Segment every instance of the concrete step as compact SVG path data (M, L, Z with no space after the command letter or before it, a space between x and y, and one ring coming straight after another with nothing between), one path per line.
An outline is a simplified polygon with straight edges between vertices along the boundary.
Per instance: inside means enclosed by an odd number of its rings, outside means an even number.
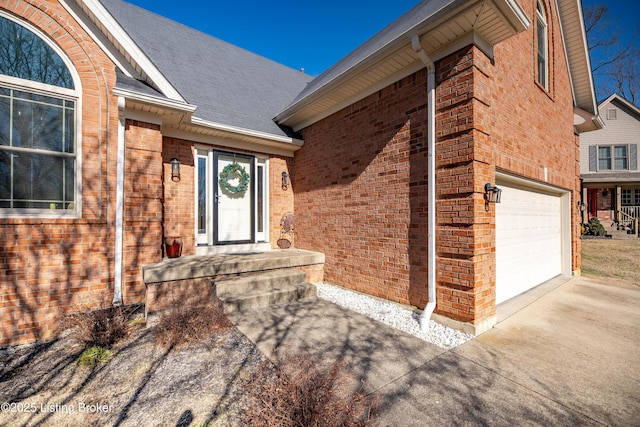
M247 276L218 280L214 282L216 296L222 303L226 314L255 308L298 301L302 299L316 299L316 290L315 286L305 282L306 276L305 272L295 269L257 272Z
M217 295L235 293L243 293L261 289L268 289L282 285L300 283L305 282L306 275L303 271L295 269L286 269L288 270L268 271L249 276L218 280L214 282Z
M240 292L231 291L217 295L222 301L225 313L232 313L245 310L273 305L282 304L303 300L316 299L316 289L314 285L304 282L300 283L286 283L279 285L270 286L264 289L259 288Z

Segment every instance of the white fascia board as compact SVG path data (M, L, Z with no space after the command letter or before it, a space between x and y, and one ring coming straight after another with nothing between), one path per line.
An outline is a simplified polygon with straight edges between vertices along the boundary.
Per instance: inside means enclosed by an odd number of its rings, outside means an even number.
M390 40L368 56L345 70L314 90L296 103L288 107L273 119L279 123L285 123L294 116L300 110L313 103L318 99L337 88L353 76L363 72L363 70L375 65L380 60L392 54L396 49L401 49L404 44L411 42L411 35L416 34L420 35L425 33L437 24L432 20L433 16L440 14L443 10L440 10L416 25L407 29L394 39ZM456 8L464 1L458 1ZM472 6L477 3L475 1ZM440 22L440 19L435 20Z
M413 34L420 36L425 34L445 21L453 19L468 10L476 6L478 2L468 2L469 4L463 5L464 2L457 2L456 6L444 16L431 19L443 11L438 12L413 27L408 29L397 37L378 49L377 51L318 88L296 103L288 107L276 116L274 120L279 123L286 123L294 118L297 113L315 102L327 93L337 90L353 76L364 72L375 65L382 59L391 55L406 43L410 43ZM494 0L490 2L495 7L513 29L517 33L524 31L530 26L531 22L521 6L516 0ZM472 37L472 42L489 56L493 58L493 47L474 32L465 34L462 38ZM448 44L429 54L435 61L445 56L443 52L453 52L450 48L461 45L458 40L453 40ZM292 126L295 131L305 128L299 122ZM306 122L307 126L316 119ZM439 57L431 55L436 53Z
M156 97L125 89L119 88L113 88L113 95L123 97L127 99L154 105L159 107L182 112L188 114L192 114L197 108L197 106L186 103L182 101L178 101L171 99Z
M232 126L205 120L197 117L191 117L191 124L197 125L225 132L235 134L256 138L270 140L275 142L289 144L296 147L296 149L301 147L305 141L295 138L287 137L249 129Z
M519 33L528 29L531 23L531 21L517 0L495 0L494 3L497 9L502 13L506 20L515 32Z
M556 0L556 6L559 16L561 36L563 41L564 49L574 101L574 105L593 114L598 115L597 101L595 94L595 87L591 70L590 58L581 4L581 0ZM589 83L589 95L591 100L590 105L578 105L578 96L574 82L574 76L581 73L588 73ZM571 43L567 35L576 33L580 33L580 42ZM573 17L577 17L577 19L570 19Z
M198 144L207 144L205 145L196 145L197 148L209 149L211 145L223 147L230 149L235 149L249 151L269 155L274 155L292 158L295 152L301 147L300 145L290 146L283 144L273 143L270 145L262 144L259 142L251 142L232 138L234 134L228 134L228 136L209 135L191 132L170 127L163 127L161 131L163 136L192 142Z
M91 11L99 22L103 24L106 29L144 72L158 87L165 96L176 101L187 102L153 63L144 53L100 2L97 0L76 0L85 4Z
M297 132L309 126L314 123L323 119L367 97L402 79L415 73L424 68L424 64L418 60L416 62L393 74L385 78L374 85L334 106L314 117L296 124L292 129ZM476 33L472 31L444 46L436 50L429 55L434 62L439 60L469 45L474 45L484 52L488 57L493 59L494 55L493 46Z
M101 49L122 72L129 77L138 77L134 66L127 62L121 53L117 49L108 39L106 35L99 29L97 25L86 16L80 5L73 0L69 2L63 0L59 0L59 2Z

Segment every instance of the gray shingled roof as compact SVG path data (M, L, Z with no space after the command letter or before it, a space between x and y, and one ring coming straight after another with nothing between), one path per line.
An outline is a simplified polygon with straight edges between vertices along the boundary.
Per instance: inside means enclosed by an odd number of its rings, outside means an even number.
M308 96L315 91L330 83L344 73L371 56L387 45L416 27L427 24L446 14L453 8L457 7L467 0L427 0L420 3L401 16L334 65L313 80L293 101L290 105L294 104Z
M295 98L312 78L300 72L148 11L120 0L100 0L103 5L139 47L187 102L197 106L194 116L208 121L281 136L293 136L291 131L276 124L272 118ZM137 85L129 79L119 78L118 83L134 89ZM149 90L138 85L139 89Z

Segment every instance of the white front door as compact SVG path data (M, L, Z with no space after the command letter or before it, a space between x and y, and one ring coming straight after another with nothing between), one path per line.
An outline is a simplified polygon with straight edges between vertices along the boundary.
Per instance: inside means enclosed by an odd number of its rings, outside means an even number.
M215 174L216 184L214 198L215 244L234 243L245 243L254 242L254 200L252 196L254 192L254 157L236 154L214 152Z
M197 149L195 159L195 187L196 245L205 246L267 242L268 236L268 160L241 153L235 153L203 149Z

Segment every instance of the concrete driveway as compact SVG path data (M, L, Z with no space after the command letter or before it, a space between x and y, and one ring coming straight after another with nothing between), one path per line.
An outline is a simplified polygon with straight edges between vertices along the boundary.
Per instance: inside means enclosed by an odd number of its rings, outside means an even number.
M640 425L640 287L629 288L602 284L583 278L574 278L518 310L489 331L456 349L447 351L352 312L323 301L262 309L236 316L234 322L266 354L284 355L294 353L321 353L324 358L348 361L356 375L379 393L381 398L380 425L398 426L421 425L441 426L446 425L602 425L625 426Z

